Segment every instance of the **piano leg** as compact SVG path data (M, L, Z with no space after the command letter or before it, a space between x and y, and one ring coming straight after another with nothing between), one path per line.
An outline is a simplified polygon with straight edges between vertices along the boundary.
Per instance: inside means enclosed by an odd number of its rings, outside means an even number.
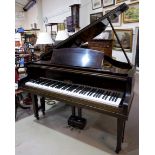
M37 95L31 94L32 102L33 107L34 115L37 119L38 121L39 119L39 117L38 110L39 112L38 103Z
M125 129L125 122L124 120L123 127L123 132L122 139L122 143L124 141L124 137Z
M121 145L123 137L124 129L125 125L125 121L122 119L118 118L117 121L117 142L116 151L114 152L118 153L119 153L119 152L121 149Z
M40 101L41 103L41 109L44 116L45 114L45 97L41 97Z

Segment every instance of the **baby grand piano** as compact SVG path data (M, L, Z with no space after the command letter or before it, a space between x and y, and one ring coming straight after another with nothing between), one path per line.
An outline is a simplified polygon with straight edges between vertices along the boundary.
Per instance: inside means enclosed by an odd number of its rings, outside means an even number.
M119 153L124 136L125 123L128 118L129 113L132 102L133 96L133 92L134 78L135 68L131 65L129 60L123 48L122 49L124 53L127 60L127 63L117 61L106 55L102 52L94 50L89 49L81 48L82 44L93 38L99 34L106 29L107 25L110 24L117 38L119 43L120 43L119 39L111 23L111 20L119 16L123 12L128 9L128 6L124 3L108 13L96 21L82 29L67 39L61 42L55 46L55 48L41 56L40 60L35 62L31 62L27 64L27 71L28 75L21 84L24 90L31 93L32 95L34 114L37 119L39 119L38 111L40 108L45 115L45 98L47 97L56 100L61 101L72 106L72 114L69 121L80 121L86 123L86 120L82 116L82 109L85 108L97 111L117 118L117 140L116 153ZM41 105L39 108L37 100L37 95L41 96ZM104 61L109 62L110 66L104 66ZM76 109L78 110L78 114L76 114ZM74 118L78 118L79 120L74 120Z

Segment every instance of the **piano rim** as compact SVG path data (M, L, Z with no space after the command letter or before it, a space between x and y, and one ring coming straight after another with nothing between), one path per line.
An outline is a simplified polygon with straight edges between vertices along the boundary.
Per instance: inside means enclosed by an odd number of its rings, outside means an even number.
M123 74L119 73L114 73L104 70L106 71L100 70L98 70L86 68L82 68L82 69L77 67L71 68L73 67L67 66L68 67L54 65L50 66L46 64L39 64L35 63L31 63L27 65L27 68L34 68L40 66L38 65L43 65L38 68L50 70L52 70L66 72L78 74L93 75L101 77L108 77L109 79L109 75L112 79L119 79L123 81L126 81L128 77L128 73Z
M99 103L86 100L85 99L75 98L70 96L65 95L61 94L61 97L59 93L51 92L47 90L43 90L29 86L24 86L22 89L27 92L31 93L32 94L41 96L53 99L54 100L60 101L70 105L73 106L79 107L92 110L98 112L109 115L115 117L120 118L126 120L128 119L128 110L127 112L126 107L123 110L123 106L119 107L109 106L111 105L101 104L99 106ZM76 100L78 101L75 102L75 100ZM73 99L73 98L74 98L74 102ZM64 99L65 98L67 99ZM88 104L85 104L86 103Z

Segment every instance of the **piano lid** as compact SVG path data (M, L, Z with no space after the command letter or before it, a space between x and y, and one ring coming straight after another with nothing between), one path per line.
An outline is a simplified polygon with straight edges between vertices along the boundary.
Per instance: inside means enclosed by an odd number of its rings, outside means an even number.
M88 68L101 69L102 67L102 63L104 56L104 54L105 53L90 49L76 48L63 48L59 49L54 49L53 52L51 60L51 64L64 66L81 67Z
M116 18L122 13L128 9L128 5L124 3L120 5L119 6L112 10L102 17L82 29L76 33L65 40L59 43L55 46L55 49L64 48L75 47L79 47L84 43L88 41L90 39L92 39L98 35L105 30L109 23L108 18L111 20L115 19Z
M82 45L90 39L92 39L98 35L105 30L109 23L109 19L110 21L116 18L122 13L128 9L128 5L124 3L114 9L109 12L105 15L87 26L76 33L65 40L57 44L54 48L54 49L69 48L77 48L82 46L80 45ZM40 60L46 61L50 60L53 56L53 48L52 50L47 52L48 53L43 53L40 58ZM94 65L92 66L89 65L85 67L93 67L97 68L99 67L98 65L96 66ZM74 65L72 62L71 64L67 64L69 65L73 64L74 67ZM132 67L129 62L130 68ZM116 61L115 65L117 63ZM119 65L122 66L122 65L123 64ZM54 64L54 61L53 62ZM128 69L128 66L127 67Z

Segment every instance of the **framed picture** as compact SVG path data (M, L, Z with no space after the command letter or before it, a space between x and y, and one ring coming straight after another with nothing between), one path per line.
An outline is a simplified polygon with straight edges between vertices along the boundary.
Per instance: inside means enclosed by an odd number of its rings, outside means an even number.
M90 23L94 22L95 21L101 17L103 16L103 12L97 12L99 13L90 14Z
M92 0L92 7L93 11L95 9L103 7L102 6L102 0Z
M118 36L125 51L130 52L132 52L132 43L133 37L132 39L133 35L133 30L131 29L115 29L116 32ZM122 50L113 32L113 49L116 50L120 51Z
M68 32L75 32L75 27L74 29L73 24L72 17L70 16L68 17L66 17L66 23Z
M103 0L103 8L114 5L115 4L115 0Z
M112 38L112 30L106 30L104 31L94 38L92 39L98 39L111 40Z
M126 1L127 0L116 0L116 4L119 3Z
M129 9L123 13L123 23L132 23L139 22L139 3L137 2L138 3L133 3L129 5Z
M118 17L111 21L114 27L121 26L122 15L121 13ZM106 14L110 11L112 10L105 10L105 14ZM110 25L109 24L109 26L110 26Z

